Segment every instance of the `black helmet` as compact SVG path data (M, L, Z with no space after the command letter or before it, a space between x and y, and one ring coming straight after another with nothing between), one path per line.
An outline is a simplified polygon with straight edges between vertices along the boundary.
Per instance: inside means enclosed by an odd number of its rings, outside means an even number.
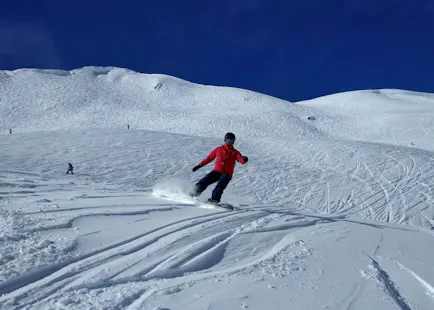
M235 141L235 139L236 139L234 134L230 132L228 132L227 134L226 132L225 139L230 139Z

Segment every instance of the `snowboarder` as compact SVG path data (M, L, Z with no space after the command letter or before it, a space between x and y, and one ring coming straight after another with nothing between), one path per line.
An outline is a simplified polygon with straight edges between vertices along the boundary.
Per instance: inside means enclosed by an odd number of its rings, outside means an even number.
M73 173L74 175L73 171L73 167L71 163L68 163L69 167L66 174L69 174L70 171L72 175Z
M235 165L237 161L243 164L247 163L248 159L232 146L235 142L235 135L229 132L225 136L223 145L216 148L198 165L192 169L193 172L213 161L217 157L214 169L199 181L194 187L190 195L193 197L199 196L208 186L216 182L218 182L212 193L212 197L207 201L215 204L219 203L223 192L231 180Z

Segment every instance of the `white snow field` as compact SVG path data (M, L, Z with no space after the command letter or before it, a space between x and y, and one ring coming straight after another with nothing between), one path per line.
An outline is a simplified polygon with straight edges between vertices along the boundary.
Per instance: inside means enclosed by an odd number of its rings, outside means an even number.
M22 69L14 71L0 71L0 262L0 309L150 309L154 310L201 309L373 309L434 309L434 95L397 90L368 90L337 94L299 103L292 103L242 89L198 85L164 75L149 75L118 68L87 67L71 71ZM233 212L183 197L194 183L212 169L211 164L194 173L190 170L221 142L229 130L237 135L236 148L250 159L245 166L237 164L233 178L221 200L237 207ZM74 175L66 175L69 161L74 165ZM210 197L211 187L200 196L202 201Z

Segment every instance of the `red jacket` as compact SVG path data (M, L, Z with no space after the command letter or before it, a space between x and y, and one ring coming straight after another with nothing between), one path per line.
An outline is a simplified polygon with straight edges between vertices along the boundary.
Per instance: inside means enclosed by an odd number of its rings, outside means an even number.
M202 167L213 161L217 157L214 170L223 173L231 175L233 174L236 161L240 162L241 164L245 164L244 159L240 152L233 147L226 144L218 147L213 150L200 164Z

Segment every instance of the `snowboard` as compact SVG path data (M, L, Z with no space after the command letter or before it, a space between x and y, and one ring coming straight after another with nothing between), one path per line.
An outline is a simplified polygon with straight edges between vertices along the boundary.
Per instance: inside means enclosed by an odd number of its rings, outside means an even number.
M200 203L204 203L209 205L218 207L230 210L234 210L234 206L230 205L232 204L224 203L214 203L207 201L205 201Z

